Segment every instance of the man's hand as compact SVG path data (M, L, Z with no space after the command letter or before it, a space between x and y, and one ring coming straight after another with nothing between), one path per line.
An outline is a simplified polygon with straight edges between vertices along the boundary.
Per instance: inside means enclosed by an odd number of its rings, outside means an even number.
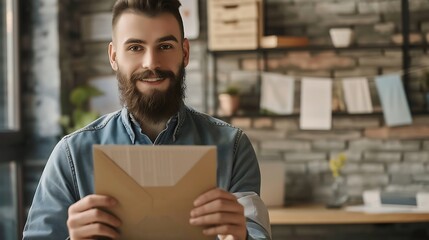
M236 240L245 240L247 235L246 222L244 214L244 207L239 203L234 195L218 188L217 188L200 195L194 202L194 208L191 212L190 224L196 226L204 226L203 234L208 235L219 235L219 239Z
M98 237L107 237L113 239L118 238L119 234L116 228L120 226L121 223L119 219L113 215L100 209L101 208L107 209L116 205L117 201L109 196L97 195L88 195L69 207L67 225L71 240L84 239L92 239Z

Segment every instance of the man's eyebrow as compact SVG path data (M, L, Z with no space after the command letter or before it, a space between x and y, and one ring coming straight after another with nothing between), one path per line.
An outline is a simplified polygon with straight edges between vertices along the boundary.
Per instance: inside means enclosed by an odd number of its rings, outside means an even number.
M171 35L167 35L169 36L162 37L157 40L157 42L173 41L177 42L178 44L178 40L175 36Z
M178 43L179 42L177 38L176 37L172 35L168 35L157 39L157 41L158 43L168 41L173 41ZM124 43L124 45L136 43L139 44L146 44L147 42L143 40L135 38L128 38Z
M141 44L145 44L146 42L146 41L134 38L129 38L131 39L127 39L124 43L124 45L129 44L136 43Z

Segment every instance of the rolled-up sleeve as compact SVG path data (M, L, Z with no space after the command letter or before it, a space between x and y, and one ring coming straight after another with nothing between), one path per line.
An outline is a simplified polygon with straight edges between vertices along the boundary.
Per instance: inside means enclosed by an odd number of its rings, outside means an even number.
M271 231L268 211L265 205L259 196L260 192L260 172L258 162L253 148L247 136L241 132L235 150L235 162L233 168L232 174L231 188L228 190L233 193L237 198L239 203L244 206L245 212L245 216L247 220L248 239L271 239Z
M235 197L236 196L239 203L244 206L245 212L245 216L247 220L247 228L249 237L248 238L249 240L254 239L271 239L271 230L269 220L269 216L265 205L261 199L256 193L252 192L238 192L240 193L234 193Z

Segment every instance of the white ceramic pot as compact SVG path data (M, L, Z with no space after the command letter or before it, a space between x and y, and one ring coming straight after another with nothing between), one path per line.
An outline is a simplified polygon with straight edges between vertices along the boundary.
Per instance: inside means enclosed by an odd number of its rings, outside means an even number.
M330 29L330 34L332 42L335 47L346 47L350 46L353 40L353 30L349 28L334 28Z

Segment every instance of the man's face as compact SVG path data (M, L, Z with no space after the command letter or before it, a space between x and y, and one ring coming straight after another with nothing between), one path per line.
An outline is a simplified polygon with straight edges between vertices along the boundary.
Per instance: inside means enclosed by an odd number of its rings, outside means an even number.
M162 118L169 117L177 111L183 97L183 86L184 68L188 64L189 56L189 44L187 40L182 41L179 24L172 14L162 14L154 17L150 17L140 14L125 12L119 18L113 30L113 41L109 46L109 55L111 66L117 73L122 101L126 104L130 111L136 116L139 121L142 118L148 118L153 121L162 120Z

